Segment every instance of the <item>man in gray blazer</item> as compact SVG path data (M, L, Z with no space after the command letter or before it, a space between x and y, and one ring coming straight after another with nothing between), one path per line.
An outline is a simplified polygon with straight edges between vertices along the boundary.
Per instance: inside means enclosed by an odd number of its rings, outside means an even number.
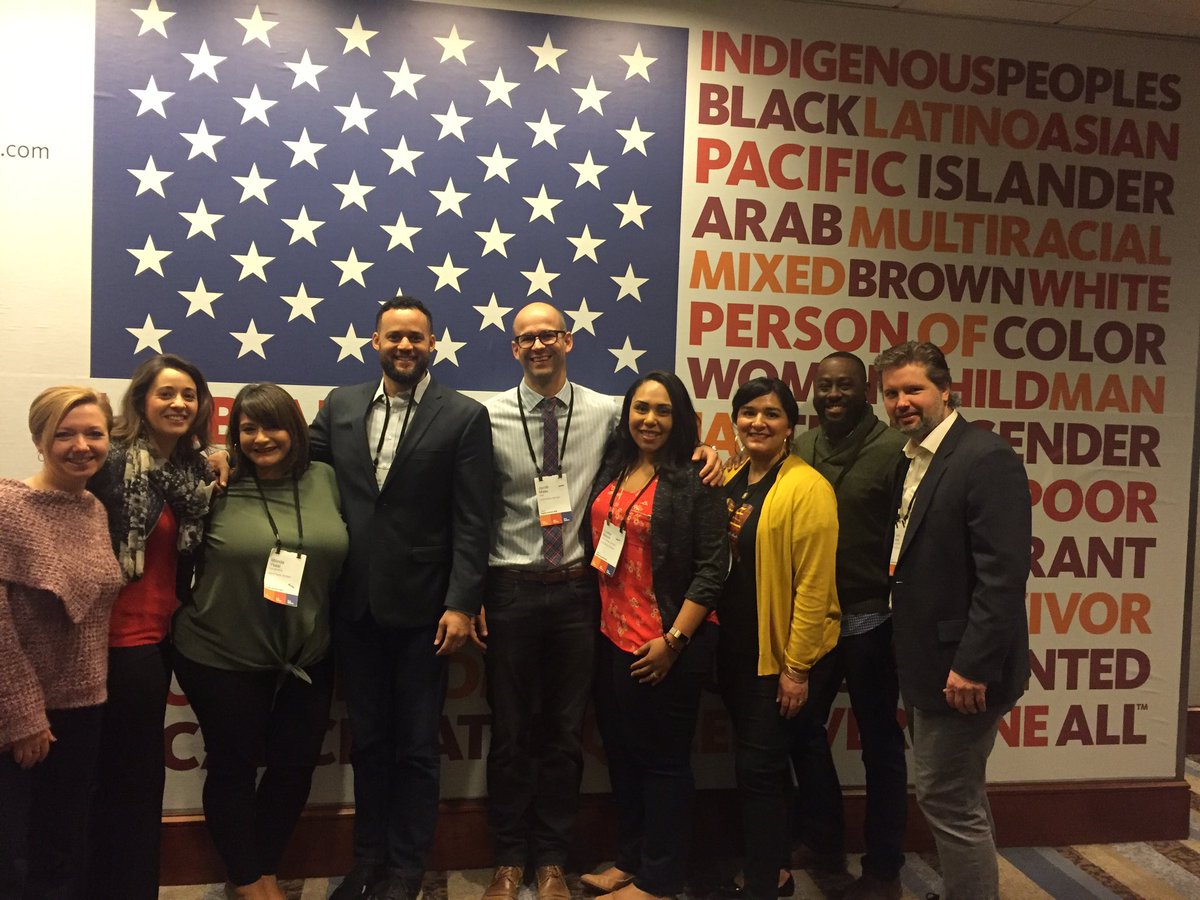
M1020 458L1002 438L970 424L957 413L948 366L941 350L931 343L906 342L883 352L875 361L891 423L909 438L903 451L909 462L896 497L896 517L891 544L891 594L896 658L901 691L913 714L914 779L918 801L936 839L947 900L998 898L998 869L992 820L986 792L986 764L996 738L999 720L1023 694L1029 673L1025 586L1030 567L1031 503L1026 473Z
M472 619L479 612L489 550L492 513L492 449L488 414L482 405L433 381L427 370L434 345L432 315L420 300L401 296L381 305L372 339L382 367L382 381L333 389L311 425L312 457L334 466L351 545L334 610L334 647L351 720L355 803L354 866L331 899L413 900L419 889L437 818L440 774L439 725L447 684L446 659L473 634Z

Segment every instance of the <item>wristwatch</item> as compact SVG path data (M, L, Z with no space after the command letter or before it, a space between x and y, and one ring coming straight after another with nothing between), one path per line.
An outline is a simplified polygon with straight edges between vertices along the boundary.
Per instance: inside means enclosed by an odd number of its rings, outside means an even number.
M678 641L683 648L686 648L690 643L691 638L676 627L671 627L666 633L672 638Z

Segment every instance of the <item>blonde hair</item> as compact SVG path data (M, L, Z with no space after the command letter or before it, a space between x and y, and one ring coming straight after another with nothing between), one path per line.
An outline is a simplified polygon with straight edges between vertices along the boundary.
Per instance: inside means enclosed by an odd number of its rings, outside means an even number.
M34 443L43 453L52 441L54 433L62 421L71 410L81 405L97 405L104 414L107 429L111 431L113 420L111 407L106 397L90 388L75 386L56 386L47 388L38 394L31 404L28 417L29 430Z

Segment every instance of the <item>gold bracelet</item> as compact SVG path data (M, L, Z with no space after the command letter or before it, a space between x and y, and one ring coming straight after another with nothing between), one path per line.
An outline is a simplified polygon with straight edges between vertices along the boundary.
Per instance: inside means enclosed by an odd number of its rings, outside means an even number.
M788 667L784 669L784 675L797 684L807 684L808 680L808 672Z

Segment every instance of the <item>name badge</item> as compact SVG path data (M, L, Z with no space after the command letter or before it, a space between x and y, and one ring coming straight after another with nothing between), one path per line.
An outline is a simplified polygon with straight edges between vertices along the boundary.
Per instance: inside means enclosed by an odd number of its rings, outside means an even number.
M263 582L263 597L274 603L290 607L297 607L306 559L305 555L297 552L285 550L272 550L268 557Z
M571 502L565 478L561 473L556 475L535 478L535 497L540 525L544 527L572 522Z
M893 533L893 540L890 557L889 570L889 576L894 574L906 532L907 524L907 519L896 521Z
M622 552L626 536L624 531L606 519L591 563L593 568L610 577L614 574Z

